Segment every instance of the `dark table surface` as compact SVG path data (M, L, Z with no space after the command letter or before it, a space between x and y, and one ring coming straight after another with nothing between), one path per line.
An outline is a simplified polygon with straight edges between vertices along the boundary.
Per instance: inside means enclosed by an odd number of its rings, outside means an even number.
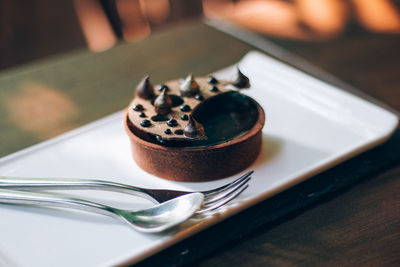
M165 29L138 43L121 44L105 52L94 54L87 51L79 51L6 70L0 73L0 156L6 155L124 108L132 97L135 85L146 73L150 73L154 83L186 75L189 71L198 74L206 74L234 63L254 47L207 26L194 22ZM239 239L235 239L192 263L202 266L229 265L332 265L400 265L400 164L398 160L365 176L362 181L298 212L291 213L269 225L261 224ZM305 58L397 109L400 109L400 76L397 72L400 68L400 39L396 36L380 36L366 37L364 32L354 37L318 44L312 44L274 40L280 45Z

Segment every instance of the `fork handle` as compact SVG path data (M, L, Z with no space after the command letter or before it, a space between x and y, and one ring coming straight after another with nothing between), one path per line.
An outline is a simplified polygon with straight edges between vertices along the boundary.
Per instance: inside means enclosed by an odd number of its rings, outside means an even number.
M115 213L116 209L108 206L93 202L85 200L74 198L70 198L53 194L47 193L41 193L21 191L17 191L4 189L0 189L0 203L13 204L23 204L41 206L47 206L68 208L81 210L98 214L110 216L119 218L119 216Z
M156 204L162 202L153 192L158 190L151 190L113 182L101 180L55 178L26 178L10 177L0 176L0 189L34 190L50 190L48 189L57 190L81 190L86 189L111 191L133 195L145 198Z

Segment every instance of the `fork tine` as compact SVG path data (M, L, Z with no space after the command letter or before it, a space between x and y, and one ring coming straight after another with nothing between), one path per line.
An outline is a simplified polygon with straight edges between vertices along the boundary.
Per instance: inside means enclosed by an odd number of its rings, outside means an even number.
M250 175L254 173L254 171L252 170L248 172L240 177L229 183L217 188L205 191L201 191L206 197L214 195L226 190L234 186L239 183L243 180L250 176Z
M251 176L249 176L242 180L238 183L233 186L231 186L227 189L224 190L217 194L213 194L210 196L206 196L205 198L205 202L207 205L218 201L225 198L242 187L246 184L248 183L251 178Z
M247 189L249 185L247 183L246 185L234 194L233 194L226 198L212 204L212 205L201 208L202 209L198 211L197 210L196 215L206 215L212 211L213 211L225 205L229 202L236 198L238 196L245 190Z

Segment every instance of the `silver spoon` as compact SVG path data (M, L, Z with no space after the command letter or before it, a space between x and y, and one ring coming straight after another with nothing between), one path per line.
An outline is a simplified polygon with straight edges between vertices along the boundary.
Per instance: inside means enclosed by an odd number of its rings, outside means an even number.
M113 217L123 221L127 223L140 232L152 233L161 232L178 225L189 219L203 204L205 196L201 193L192 193L181 196L159 204L147 209L133 211L117 209L106 205L80 199L64 197L59 195L47 193L38 193L0 189L0 203L37 205L42 206L52 206L77 209Z

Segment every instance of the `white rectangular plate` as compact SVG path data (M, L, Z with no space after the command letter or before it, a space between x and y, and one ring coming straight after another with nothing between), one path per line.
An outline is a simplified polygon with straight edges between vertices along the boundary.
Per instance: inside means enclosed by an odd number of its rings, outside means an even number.
M263 130L263 147L259 158L249 169L255 170L250 186L242 195L217 215L195 224L191 222L178 232L159 235L142 234L114 219L91 214L54 209L23 206L0 205L0 265L14 266L90 266L109 265L128 261L137 261L157 252L238 212L349 158L385 141L395 130L398 120L395 115L381 108L318 80L258 52L250 52L238 63L243 73L250 77L252 88L242 91L258 101L265 110L266 124ZM187 183L168 181L153 176L141 170L132 160L129 141L123 130L123 111L110 116L50 140L0 159L0 175L34 177L62 177L103 179L146 187L199 190L216 187L234 179L231 177L217 181L198 183ZM132 198L120 194L99 192L82 192L88 197L121 207L132 207ZM218 72L217 77L229 77L234 71L234 66ZM134 205L149 206L149 203L134 198Z

